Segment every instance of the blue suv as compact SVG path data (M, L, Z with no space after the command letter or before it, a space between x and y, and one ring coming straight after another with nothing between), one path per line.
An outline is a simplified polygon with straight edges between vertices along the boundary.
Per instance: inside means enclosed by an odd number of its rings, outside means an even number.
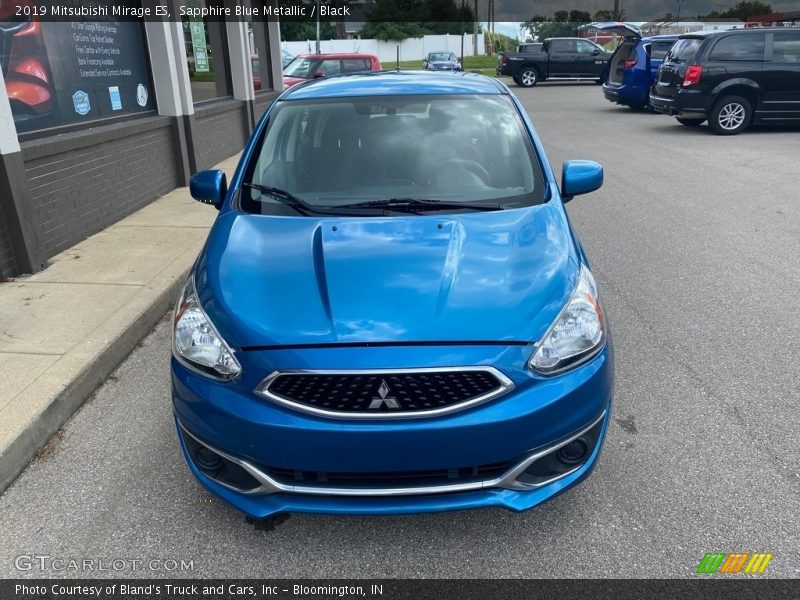
M665 35L642 37L637 28L621 23L601 23L592 25L601 31L618 33L623 39L610 59L607 79L603 85L603 92L606 99L614 103L628 106L635 109L641 109L648 106L650 89L656 82L659 67L672 46L678 39L678 35Z
M179 440L191 471L212 492L253 518L264 518L282 512L345 514L396 514L498 506L517 511L533 507L583 480L595 466L610 417L613 382L612 339L587 258L569 223L563 203L602 185L603 167L591 161L566 161L559 186L522 105L501 82L473 74L385 72L320 79L290 88L275 101L260 120L229 185L222 171L199 172L190 180L193 197L216 206L220 212L179 296L173 322L172 399Z

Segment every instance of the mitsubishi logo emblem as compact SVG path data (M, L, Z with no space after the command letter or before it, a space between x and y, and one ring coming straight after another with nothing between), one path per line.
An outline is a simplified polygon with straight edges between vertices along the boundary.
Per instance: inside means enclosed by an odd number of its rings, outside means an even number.
M369 406L369 410L376 410L381 408L385 403L386 409L399 409L400 405L396 398L388 396L390 389L387 383L382 378L378 391L379 397L373 398Z

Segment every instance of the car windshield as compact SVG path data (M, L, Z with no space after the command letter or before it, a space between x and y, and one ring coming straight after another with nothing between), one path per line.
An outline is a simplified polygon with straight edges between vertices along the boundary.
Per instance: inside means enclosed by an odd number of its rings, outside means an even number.
M288 76L302 78L311 78L320 62L320 59L313 59L305 57L295 57L295 59L286 66L283 71L283 74Z
M246 172L240 206L249 213L286 214L286 194L308 205L330 209L360 203L399 199L482 205L493 202L497 207L510 208L541 203L545 197L542 171L518 111L506 95L431 95L427 96L385 96L280 102L273 110L266 131ZM258 187L277 189L283 193L284 203L273 194L263 193Z
M453 54L444 52L435 52L429 54L429 61L454 61L455 57Z
M696 38L679 39L672 47L666 56L665 60L668 61L678 63L686 62L690 61L701 44L703 40Z

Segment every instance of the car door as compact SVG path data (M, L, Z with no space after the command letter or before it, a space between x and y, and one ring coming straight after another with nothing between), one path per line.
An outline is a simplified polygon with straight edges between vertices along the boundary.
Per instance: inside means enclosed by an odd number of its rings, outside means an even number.
M601 75L605 69L608 61L608 57L607 53L595 44L587 40L575 40L576 46L576 59L574 63L573 71L577 76L592 77L596 77Z
M574 65L577 60L577 47L574 39L552 39L549 45L548 63L549 63L549 77L575 77L575 67Z
M360 58L351 58L347 59L342 59L341 63L342 65L342 73L348 73L370 71L370 64L368 60Z
M767 38L767 52L763 66L763 78L765 90L764 98L757 111L757 118L763 122L780 121L800 122L800 30L770 33Z

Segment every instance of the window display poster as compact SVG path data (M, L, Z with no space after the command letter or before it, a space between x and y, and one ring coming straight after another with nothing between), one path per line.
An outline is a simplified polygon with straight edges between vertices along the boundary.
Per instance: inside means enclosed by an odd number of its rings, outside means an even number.
M46 22L29 21L9 34L0 23L0 35L6 37L2 56L6 87L18 133L22 132L156 109L142 22L94 21Z

